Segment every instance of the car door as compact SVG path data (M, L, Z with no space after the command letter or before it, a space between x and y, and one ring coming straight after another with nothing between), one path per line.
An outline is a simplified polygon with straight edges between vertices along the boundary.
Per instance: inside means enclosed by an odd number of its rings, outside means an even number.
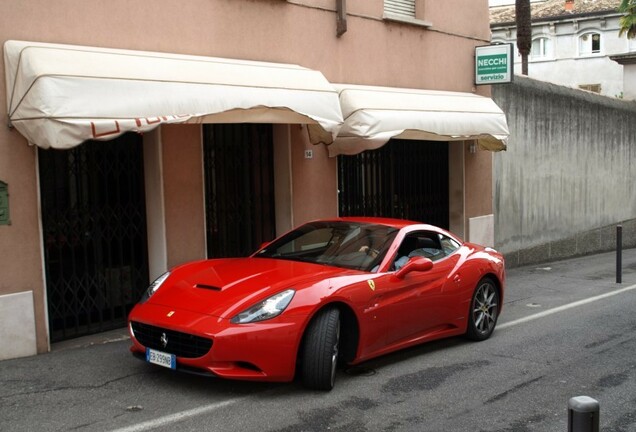
M459 257L455 254L447 255L439 242L439 234L432 232L418 232L409 235L405 238L395 258L396 263L406 257L424 256L433 260L433 268L427 271L413 271L400 278L395 275L396 267L377 280L376 294L373 299L375 324L383 333L383 344L387 346L409 342L441 329L447 328L452 319L454 290L447 287L457 282L451 279ZM416 249L430 249L423 251L418 253ZM424 243L426 247L419 247Z

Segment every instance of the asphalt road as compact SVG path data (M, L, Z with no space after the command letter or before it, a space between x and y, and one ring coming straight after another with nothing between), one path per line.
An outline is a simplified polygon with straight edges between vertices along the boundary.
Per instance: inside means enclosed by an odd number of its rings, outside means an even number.
M601 431L636 431L636 249L624 251L623 284L614 283L614 254L605 254L531 267L509 270L504 312L492 339L477 344L460 338L439 341L369 361L358 368L339 372L335 389L329 393L308 391L297 384L259 384L199 378L153 367L133 358L128 352L128 344L122 331L56 345L50 354L0 362L0 431L176 431L475 431L567 431L567 402L571 397L585 395L600 401Z

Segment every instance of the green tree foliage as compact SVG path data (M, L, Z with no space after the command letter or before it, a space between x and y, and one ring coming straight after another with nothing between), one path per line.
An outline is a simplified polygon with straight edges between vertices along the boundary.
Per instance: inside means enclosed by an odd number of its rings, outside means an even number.
M528 75L528 57L530 53L532 42L531 15L530 0L516 0L515 6L517 37L517 47L522 59L522 75ZM636 0L629 0L632 1L636 1Z
M626 33L628 38L636 38L636 0L621 0L621 3L618 9L621 12L625 14L620 19L620 26L619 37Z

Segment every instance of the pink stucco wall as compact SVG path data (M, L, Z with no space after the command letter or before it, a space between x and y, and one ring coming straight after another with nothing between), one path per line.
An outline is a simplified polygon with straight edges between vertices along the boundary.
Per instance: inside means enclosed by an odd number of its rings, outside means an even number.
M201 136L201 125L166 125L161 132L162 156L165 223L167 251L167 267L170 268L188 261L204 258L206 254L205 243L205 224L204 217L205 213L203 195L203 172Z
M489 42L487 0L417 0L418 18L432 23L432 28L383 21L383 0L348 0L348 31L340 38L336 37L335 0L206 0L134 2L122 0L22 0L0 2L0 43L11 39L190 54L292 63L319 70L332 82L464 91L486 94L487 88L473 89L473 47ZM6 88L0 85L0 179L9 184L12 226L0 226L0 250L4 251L0 266L0 294L34 290L38 352L48 349L45 313L46 297L43 279L35 150L17 132L6 127ZM315 147L313 160L305 160L303 151L307 144L297 128L290 128L293 197L293 224L318 217L334 215L337 207L335 159L327 159L324 147ZM198 242L185 252L178 251L180 234L197 237L192 227L180 224L178 215L167 212L166 217L169 261L176 262L190 258L203 249ZM166 189L166 201L179 200L196 210L201 191L196 188L189 197L179 197L181 187L201 178L198 173L184 184L170 183ZM478 153L479 163L466 172L480 185L474 186L478 192L490 188L490 177L476 174L490 172L491 162ZM184 166L175 159L169 162L167 178L177 181L185 169L198 163L193 153L183 154ZM466 194L468 213L490 212L488 201ZM180 156L173 128L165 131L165 156ZM194 129L178 129L190 137ZM195 147L188 147L185 152L195 152ZM3 64L0 76L5 77Z
M327 150L325 146L313 146L307 141L305 127L291 126L291 143L292 180L293 188L292 194L293 210L293 219L291 224L295 226L314 219L337 216L337 194L336 159L327 157ZM305 150L312 150L312 158L305 157Z

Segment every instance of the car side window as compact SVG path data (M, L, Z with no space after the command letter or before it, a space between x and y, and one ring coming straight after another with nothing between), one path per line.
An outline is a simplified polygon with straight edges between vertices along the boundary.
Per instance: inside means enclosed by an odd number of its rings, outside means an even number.
M455 251L461 246L460 243L453 239L447 236L440 234L439 233L440 243L442 248L446 256L451 254Z
M408 262L411 258L420 256L428 258L434 261L441 259L446 255L440 240L440 235L434 232L423 231L409 234L405 237L400 246L390 270L398 270Z

